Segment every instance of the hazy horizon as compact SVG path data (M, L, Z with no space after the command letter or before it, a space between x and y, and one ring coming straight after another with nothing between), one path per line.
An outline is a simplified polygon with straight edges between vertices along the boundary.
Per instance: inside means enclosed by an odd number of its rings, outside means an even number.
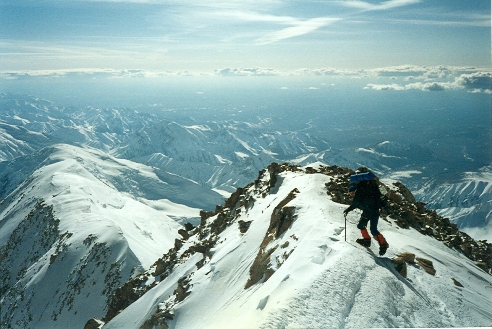
M0 91L48 99L61 107L130 108L153 111L168 111L169 117L187 120L243 119L247 121L274 118L271 124L285 130L307 130L342 146L361 147L388 140L431 146L436 153L450 158L449 163L464 163L468 169L490 163L491 52L490 47L491 1L354 0L348 1L223 0L197 1L151 0L14 0L0 2Z

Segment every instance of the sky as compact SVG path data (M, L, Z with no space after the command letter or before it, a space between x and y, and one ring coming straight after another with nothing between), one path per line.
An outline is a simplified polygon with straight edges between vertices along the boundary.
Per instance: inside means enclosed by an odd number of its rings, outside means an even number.
M363 70L406 65L431 66L490 67L490 21L490 0L389 0L385 1L288 0L89 0L3 0L0 4L0 69L2 73L52 71L103 72L124 70L154 74L170 74L193 75L198 74L241 75L315 74L321 70Z
M259 103L263 99L258 95L276 95L276 90L310 89L322 93L330 92L332 86L345 86L344 95L351 97L350 89L395 93L417 90L427 92L453 91L492 95L491 38L491 4L489 0L344 0L37 0L0 0L0 92L31 95L71 105L116 106L133 106L152 103L186 107L206 99L224 103L225 96L236 104L249 92ZM484 101L490 105L490 97Z

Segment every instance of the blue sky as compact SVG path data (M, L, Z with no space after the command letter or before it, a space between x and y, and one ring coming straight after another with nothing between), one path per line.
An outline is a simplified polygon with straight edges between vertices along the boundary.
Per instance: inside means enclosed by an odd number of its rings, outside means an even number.
M275 74L329 69L352 71L407 65L426 66L490 67L490 0L432 0L342 1L304 0L243 0L239 1L193 0L3 0L0 4L0 68L2 72L66 70L134 70L185 74L234 73L254 70L254 74Z

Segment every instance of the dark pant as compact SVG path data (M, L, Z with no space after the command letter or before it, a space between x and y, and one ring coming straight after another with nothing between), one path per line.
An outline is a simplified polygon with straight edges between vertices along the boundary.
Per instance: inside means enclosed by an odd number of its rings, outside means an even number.
M367 223L370 222L370 231L372 235L372 236L376 237L376 236L380 235L380 233L377 228L379 216L379 214L375 213L376 214L371 214L365 213L363 212L357 226L358 229L362 230L366 228L367 227Z

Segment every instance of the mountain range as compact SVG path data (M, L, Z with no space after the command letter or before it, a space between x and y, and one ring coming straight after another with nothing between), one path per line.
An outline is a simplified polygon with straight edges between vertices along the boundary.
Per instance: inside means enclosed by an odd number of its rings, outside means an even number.
M166 180L184 178L207 188L200 193L210 194L211 202L197 206L205 209L213 207L218 203L217 194L226 197L238 187L248 184L257 172L273 162L288 162L305 165L319 161L354 168L363 165L378 173L381 178L396 179L407 185L419 199L457 223L460 228L481 239L492 240L491 166L477 158L470 159L462 150L452 153L446 152L441 141L438 148L429 145L387 140L373 144L341 147L336 135L348 135L359 126L323 128L332 124L332 117L320 116L318 121L312 121L316 114L308 112L287 114L277 111L263 113L259 110L248 111L229 109L224 110L147 108L121 108L65 107L31 96L0 93L0 158L2 166L22 155L29 155L45 147L61 143L99 150L120 159L125 159L157 168L160 175L167 175ZM14 187L27 177L16 173L18 180L14 182ZM22 168L24 160L19 160L10 167ZM478 163L474 170L470 171L469 163ZM201 202L194 198L185 197L190 202ZM4 182L0 190L7 189ZM460 135L465 136L466 126ZM462 152L464 161L458 159ZM202 194L201 200L208 199Z
M491 324L490 297L483 293L490 289L490 266L477 251L486 250L491 245L458 232L457 228L479 232L478 239L487 239L486 227L490 227L490 168L464 173L462 178L445 183L435 171L440 160L433 151L425 147L387 141L352 149L331 147L330 142L309 130L282 130L265 117L245 121L227 117L220 120L210 120L165 110L74 108L60 107L48 101L28 96L1 94L0 143L0 243L2 327L25 328L81 327L94 316L93 325L109 327L200 327L204 320L212 327L225 327L233 321L236 327L314 327L317 322L329 327L385 326L479 326ZM388 257L380 258L354 245L355 227L345 230L341 211L346 200L340 198L347 186L340 184L340 193L328 194L330 180L338 176L317 169L307 170L316 163L336 163L342 168L364 165L374 170L388 187L402 180L419 200L452 220L444 227L403 225L410 219L396 212L380 223L389 236L391 249ZM437 274L428 275L422 262L405 262L408 274L396 272L392 259L403 253L410 253L433 263ZM379 306L392 314L371 317L366 324L356 317L364 308L369 308L375 296L380 296ZM344 316L321 319L312 305L325 309L330 299L339 297L342 309L330 312ZM285 231L269 238L269 224L279 211L290 224ZM271 163L288 161L297 169L276 171L274 175L265 175ZM118 293L136 281L139 293L118 299ZM382 284L383 277L389 280L382 292L374 293ZM215 303L199 305L208 295ZM343 299L343 287L354 287ZM342 240L342 232L350 234L346 242ZM326 296L313 292L319 286ZM346 275L350 268L355 272L353 278ZM407 314L420 311L420 317ZM360 291L370 292L366 298Z

